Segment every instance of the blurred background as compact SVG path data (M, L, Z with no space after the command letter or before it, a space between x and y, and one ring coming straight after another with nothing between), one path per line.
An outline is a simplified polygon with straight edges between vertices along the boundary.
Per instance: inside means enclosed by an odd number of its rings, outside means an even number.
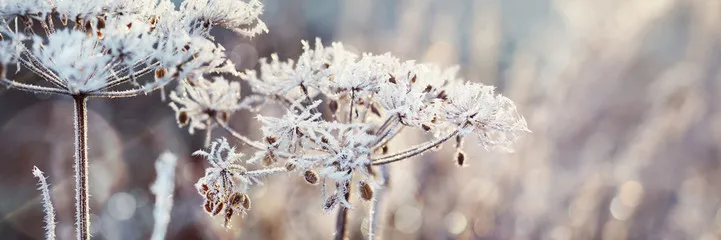
M392 53L400 57L447 66L460 65L462 78L495 86L517 104L533 132L516 145L516 153L488 153L470 140L465 146L468 166L458 168L454 161L452 144L439 151L390 166L391 183L384 193L379 234L385 239L721 239L721 91L721 1L715 0L328 0L265 0L266 10L263 17L271 32L249 40L221 31L215 33L239 68L255 68L258 59L277 51L282 59L297 57L302 52L300 41L321 37L326 44L339 40L357 52ZM148 188L155 178L154 161L166 148L179 156L174 204L167 239L328 239L332 237L336 214L322 212L319 187L309 186L293 173L269 178L264 186L250 192L254 207L245 218L234 217L231 230L224 230L221 218L210 218L201 208L202 200L192 185L202 175L207 162L189 155L202 147L203 134L192 136L176 125L173 112L157 93L133 99L90 100L89 125L92 231L96 239L148 239L153 225L152 213L154 198ZM0 94L0 238L4 239L42 239L42 209L31 170L35 164L48 174L59 223L59 239L73 239L72 102L69 98L38 96L2 88ZM356 201L351 217L351 239L364 239L368 204ZM239 112L232 117L231 126L256 138L258 125L252 113ZM417 142L422 133L412 132L390 144L392 151ZM272 108L265 113L278 116L282 110ZM214 136L226 135L218 128Z

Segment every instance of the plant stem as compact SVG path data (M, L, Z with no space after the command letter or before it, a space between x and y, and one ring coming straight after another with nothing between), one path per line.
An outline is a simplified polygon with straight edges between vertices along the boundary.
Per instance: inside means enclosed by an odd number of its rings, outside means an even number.
M347 208L341 204L339 207L338 215L337 216L336 229L335 240L341 240L345 239L346 234L347 230L348 210L348 208ZM346 193L344 195L345 201L349 201L351 189L350 188L350 181L346 181L344 184L344 188L346 189Z
M442 138L438 139L422 144L412 147L409 149L395 154L389 155L375 159L372 159L372 165L376 166L390 163L402 160L418 155L439 145L445 142L449 139L457 135L459 131L455 130L446 136Z
M74 124L75 134L75 184L76 196L75 200L76 208L76 227L77 239L85 240L90 239L89 202L88 185L88 170L87 147L87 109L86 105L87 96L80 94L78 95L73 95L75 110Z

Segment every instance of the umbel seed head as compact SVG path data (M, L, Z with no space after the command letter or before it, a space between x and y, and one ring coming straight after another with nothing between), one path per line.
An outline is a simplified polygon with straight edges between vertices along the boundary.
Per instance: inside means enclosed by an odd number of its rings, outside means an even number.
M313 185L317 184L319 179L318 174L311 170L306 170L304 174L304 177L306 181L307 182L312 185Z

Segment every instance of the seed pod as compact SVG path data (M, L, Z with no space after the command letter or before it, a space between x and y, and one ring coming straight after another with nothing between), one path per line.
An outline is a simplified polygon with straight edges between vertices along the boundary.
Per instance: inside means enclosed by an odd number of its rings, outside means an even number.
M92 32L92 26L91 21L85 21L84 26L86 31L88 32Z
M242 194L241 197L241 202L240 200L241 205L244 209L249 210L251 209L251 201L247 194Z
M383 145L381 149L382 150L382 154L384 154L384 155L388 153L388 145Z
M327 211L331 211L337 203L337 196L335 195L333 195L326 199L323 207L323 210Z
M218 202L218 203L215 207L215 208L212 213L213 216L216 216L217 215L223 210L224 206L223 202Z
M97 17L97 24L96 28L99 29L104 29L105 27L105 20L101 17Z
M216 113L220 115L219 117L222 122L228 122L229 118L229 113L227 112L221 111L223 112Z
M463 166L465 161L465 154L461 151L459 150L456 155L456 159L457 163L459 166Z
M274 153L272 151L268 151L265 155L262 162L264 166L269 166L275 163L276 162L276 158Z
M395 84L397 83L396 78L392 75L390 75L390 77L388 81L391 83Z
M328 104L329 109L332 114L335 114L337 111L339 106L338 105L337 101L333 100L330 100L330 102Z
M213 209L213 204L210 200L206 200L204 204L204 209L208 214L212 213Z
M330 64L328 63L324 63L323 66L324 69L328 69L330 66Z
M224 227L228 229L230 229L230 221L234 212L232 208L226 208L226 210L224 220Z
M130 22L132 23L129 23L125 26L129 29L133 28L132 27L132 24L134 23Z
M233 207L231 208L236 208L240 207L241 198L241 194L237 192L235 192L229 196L228 201L229 206Z
M430 131L431 129L431 127L425 124L422 124L422 127L424 131Z
M68 22L67 15L63 14L60 15L60 20L62 24L63 25L67 25Z
M296 169L296 165L294 163L290 162L286 162L285 165L286 170L290 172L290 171L294 171Z
M206 195L209 190L209 188L207 184L203 183L204 184L200 184L202 185L197 189L200 195Z
M155 77L156 79L160 79L164 77L167 73L167 69L163 68L160 68L155 71Z
M155 16L153 18L152 16L149 20L149 22L151 25L155 25L157 22L159 18L160 17Z
M184 111L180 111L177 116L177 118L178 124L183 125L187 124L189 119L188 113Z
M265 139L267 143L272 145L273 144L276 142L276 138L273 136L269 136L265 138Z
M305 135L299 128L295 128L295 132L298 137L301 138Z
M102 32L98 31L96 32L98 39L102 40L104 38L104 34Z
M411 80L411 83L415 83L417 79L417 75L414 75Z
M442 90L437 96L438 99L447 100L447 95L445 91L446 90Z
M318 183L319 178L317 174L314 171L310 170L306 170L304 174L305 181L312 185L314 185Z
M371 186L367 183L362 181L360 183L360 190L359 188L361 199L362 199L366 201L370 201L373 197L373 190Z
M375 105L376 104L372 104L370 105L371 109L371 112L377 116L380 117L381 115L380 111L379 110Z
M463 143L463 137L459 135L457 135L456 138L456 148L461 148Z
M426 93L431 92L433 88L431 85L427 85L423 92Z

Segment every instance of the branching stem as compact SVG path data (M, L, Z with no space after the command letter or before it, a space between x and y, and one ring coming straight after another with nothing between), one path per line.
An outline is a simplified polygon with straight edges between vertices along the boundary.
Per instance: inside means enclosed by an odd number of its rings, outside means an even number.
M382 165L402 160L418 155L439 145L445 142L459 133L457 129L446 136L429 142L412 147L410 149L394 154L378 158L372 160L372 165Z

